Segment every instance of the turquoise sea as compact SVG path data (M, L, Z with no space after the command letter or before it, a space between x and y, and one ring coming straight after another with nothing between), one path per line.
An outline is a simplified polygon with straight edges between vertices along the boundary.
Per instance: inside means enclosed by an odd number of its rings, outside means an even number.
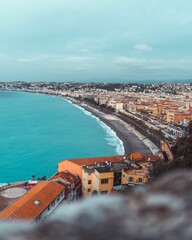
M98 119L85 110L80 108L61 98L44 95L29 93L7 92L0 92L0 183L7 183L22 180L29 180L33 174L36 178L44 176L49 177L57 171L57 163L63 159L72 158L78 158L85 157L124 154L123 144L113 131Z

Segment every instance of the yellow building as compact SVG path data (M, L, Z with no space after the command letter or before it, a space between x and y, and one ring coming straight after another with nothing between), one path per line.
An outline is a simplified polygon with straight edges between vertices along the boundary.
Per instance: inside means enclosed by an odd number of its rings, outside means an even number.
M91 195L93 191L94 187L94 174L95 170L94 165L89 165L91 166L86 166L82 167L82 189L83 195Z
M166 121L169 123L173 123L174 121L174 113L172 112L168 112L166 116Z
M146 162L139 162L139 164L134 164L137 165L133 168L126 167L122 169L121 183L122 185L131 184L144 184L148 182L149 178L149 173L150 163L145 161Z
M111 190L111 177L109 182L104 184L105 183L101 183L102 187L98 187L98 178L102 178L105 179L105 175L108 176L107 172L102 174L100 172L99 176L95 169L112 166L114 170L115 166L121 166L117 173L116 172L108 174L111 176L113 174L114 176L114 184L116 185L120 185L121 183L121 173L122 167L121 165L125 164L124 159L126 158L126 155L118 156L98 157L91 158L73 159L67 160L67 159L58 163L58 172L68 171L75 175L77 175L81 178L82 184L82 189L83 195L92 195L92 193L95 189L100 194L99 189L104 189L105 186L108 189L102 191L106 191L110 192ZM95 181L97 185L97 189L96 189L95 185Z
M94 193L101 194L110 194L114 186L117 186L131 184L145 184L149 179L149 171L151 163L147 161L137 162L130 160L125 160L125 163L99 163L95 165L87 165L82 167L82 187L83 187L82 191L84 196L90 196Z
M136 172L131 172L122 170L122 185L129 184L144 184L148 182L148 176L146 175L140 174Z
M99 168L95 169L94 186L95 190L99 193L104 194L109 194L111 191L114 185L114 172L109 169L111 168L105 167L103 168Z
M74 159L62 161L58 163L58 172L67 171L71 172L73 174L77 174L81 178L82 184L82 192L84 196L90 196L95 193L100 194L110 194L114 186L119 186L124 183L125 185L130 183L135 184L143 184L147 182L149 177L148 178L149 161L145 160L141 153L133 153L129 155L116 156L104 157L90 158L78 159Z
M183 121L186 117L185 115L180 112L168 112L166 117L166 121L170 123L177 124Z
M95 192L99 194L109 194L111 191L114 185L114 173L115 172L111 171L110 167L96 167L95 169L95 165L90 165L86 166L83 166L82 169L82 184L83 190L82 188L83 194L84 195L88 195L86 196L92 195L93 192Z

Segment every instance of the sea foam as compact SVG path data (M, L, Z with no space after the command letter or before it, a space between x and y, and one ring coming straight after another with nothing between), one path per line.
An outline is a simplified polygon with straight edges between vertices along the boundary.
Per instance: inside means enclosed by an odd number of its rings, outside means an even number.
M96 120L100 126L104 129L107 135L105 139L109 145L115 146L116 147L116 151L118 155L124 155L125 153L125 151L124 146L122 141L112 129L98 118L99 117L94 116L92 113L80 106L71 102L71 101L67 99L63 99L66 101L72 104L77 108L81 110L84 114Z
M0 187L7 185L7 183L0 183Z

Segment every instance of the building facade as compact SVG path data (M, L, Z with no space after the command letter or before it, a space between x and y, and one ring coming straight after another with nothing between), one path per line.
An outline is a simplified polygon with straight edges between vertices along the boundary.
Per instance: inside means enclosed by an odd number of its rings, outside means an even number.
M47 218L64 199L65 197L65 187L55 182L42 182L40 183L39 183L30 190L27 193L17 200L11 205L5 209L1 212L0 213L0 219L3 221L9 221L14 222L18 221L25 220L32 223L35 222L44 222Z
M143 184L147 182L149 178L150 156L146 158L140 153L134 153L129 155L117 156L96 158L78 159L63 161L58 164L58 170L60 171L67 170L79 175L81 179L82 183L82 190L83 196L91 196L96 193L99 194L110 194L114 186L118 186L128 184Z

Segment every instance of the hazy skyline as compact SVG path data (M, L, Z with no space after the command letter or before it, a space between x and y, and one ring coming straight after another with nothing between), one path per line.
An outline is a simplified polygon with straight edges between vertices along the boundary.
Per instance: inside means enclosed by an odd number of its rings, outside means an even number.
M152 80L157 81L166 81L192 79L192 49L191 45L192 39L192 1L188 0L179 1L171 0L86 0L13 0L1 0L0 9L0 81L104 81L127 82Z

